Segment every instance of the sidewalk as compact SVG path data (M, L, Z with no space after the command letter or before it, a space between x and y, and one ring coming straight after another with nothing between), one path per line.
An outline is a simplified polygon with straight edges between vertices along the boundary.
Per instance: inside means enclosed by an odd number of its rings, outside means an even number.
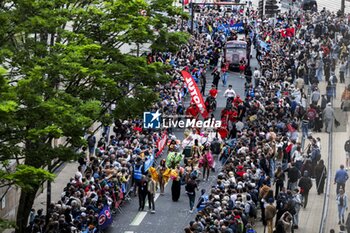
M78 164L77 162L65 162L59 170L58 174L56 176L55 180L51 184L51 201L55 203L61 199L61 195L65 186L69 182L70 178L74 178L74 176L77 170ZM34 202L33 207L35 210L42 209L44 210L44 213L46 213L47 195L47 188L45 188L42 193L40 193L37 197Z
M322 215L323 207L324 195L317 195L316 186L316 182L313 178L313 186L309 193L308 205L305 209L301 208L299 215L299 229L294 231L296 232L307 233L311 233L318 232ZM322 145L321 154L323 160L327 163L328 156L327 151L328 153L328 134L324 133L316 133L312 135L315 137L320 137ZM257 222L256 231L261 233L264 232L264 228L261 222Z
M333 147L332 170L331 177L328 178L331 179L331 182L329 198L328 215L326 225L326 231L324 232L329 232L330 229L334 229L337 233L339 228L338 221L339 221L336 200L336 185L334 185L334 177L336 172L339 168L341 164L345 164L346 160L345 156L344 145L346 140L349 139L350 131L350 116L349 112L344 112L340 111L336 113L336 118L342 118L347 119L346 125L342 125L339 127L346 127L346 132L333 132ZM334 102L334 107L339 109L341 104L340 100L341 94L345 87L345 84L337 84L337 98ZM350 191L349 186L345 188L345 190L348 197L350 196ZM349 212L346 210L345 217L345 222ZM346 81L347 85L349 82L349 78L347 78Z

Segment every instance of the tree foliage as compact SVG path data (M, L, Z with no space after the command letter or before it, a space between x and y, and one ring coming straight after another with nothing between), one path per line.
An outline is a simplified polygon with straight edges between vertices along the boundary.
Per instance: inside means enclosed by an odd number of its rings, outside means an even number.
M165 73L168 67L159 63L147 64L145 57L137 57L121 52L122 46L129 45L149 44L158 51L176 51L186 40L186 35L182 33L168 33L167 28L175 22L173 16L181 14L181 10L172 6L173 0L51 0L5 0L0 2L0 60L2 67L0 71L0 160L3 170L0 174L0 181L5 185L16 185L22 188L19 206L22 211L18 211L16 232L24 232L30 210L40 183L54 178L49 171L44 170L51 161L71 159L75 154L74 149L86 143L82 138L87 129L96 121L110 124L112 116L119 117L128 117L140 114L157 100L158 96L152 89L156 84L165 82L169 79ZM62 137L67 138L67 144L53 147L53 140ZM116 111L111 114L107 111L112 103L116 105ZM18 164L17 169L10 169L12 160Z

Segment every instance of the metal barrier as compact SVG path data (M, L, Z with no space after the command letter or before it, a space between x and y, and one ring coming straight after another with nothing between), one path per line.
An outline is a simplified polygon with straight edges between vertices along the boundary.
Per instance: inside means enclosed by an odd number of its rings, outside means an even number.
M322 215L319 231L319 233L325 233L326 227L326 223L328 215L329 200L331 181L332 169L332 165L333 141L333 135L334 119L332 123L332 128L330 134L329 133L328 146L328 170L326 187L326 191L324 195L324 199Z

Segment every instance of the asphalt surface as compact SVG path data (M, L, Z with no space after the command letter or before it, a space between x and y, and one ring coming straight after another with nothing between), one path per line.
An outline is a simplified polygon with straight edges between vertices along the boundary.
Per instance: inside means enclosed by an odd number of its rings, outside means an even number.
M195 213L189 213L189 201L183 186L181 188L181 195L178 202L173 202L171 198L171 185L172 181L169 182L165 189L165 195L163 196L156 195L156 200L155 205L156 209L156 213L152 215L149 211L138 212L138 197L132 196L132 200L122 207L124 213L118 213L114 218L114 224L105 232L112 233L136 233L167 232L172 233L183 232L183 230L195 216ZM231 71L228 78L227 85L231 84L237 95L244 96L244 79L239 77L239 73ZM227 87L223 87L221 82L218 88L217 109L214 115L218 117L222 108L224 108L226 104L226 98L222 96ZM201 181L199 185L199 189L205 188L207 191L216 181L216 176L219 171L218 162L216 165L216 172L210 175L209 181ZM206 93L208 93L211 88L212 77L208 71ZM183 130L176 130L174 133L178 139L183 140ZM252 69L258 66L257 61L254 59L251 60ZM187 107L190 100L189 98L185 101ZM146 201L146 206L145 210L148 209ZM199 195L197 191L197 199Z

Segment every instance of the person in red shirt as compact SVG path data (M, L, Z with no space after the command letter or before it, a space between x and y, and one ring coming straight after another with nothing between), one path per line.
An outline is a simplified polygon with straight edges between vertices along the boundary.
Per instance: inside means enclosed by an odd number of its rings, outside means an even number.
M186 115L191 117L192 118L198 119L199 115L200 112L195 103L191 103L191 105L187 108L186 113Z
M137 124L136 123L133 129L135 131L142 132L142 128Z
M247 172L244 171L244 167L240 165L236 167L238 168L237 169L236 174L241 177L243 177L243 175Z
M232 108L234 109L232 110L230 115L229 116L229 120L233 123L237 122L238 114L238 112L236 108Z
M215 98L216 99L218 92L215 85L212 85L212 87L210 91L209 90L209 95Z

